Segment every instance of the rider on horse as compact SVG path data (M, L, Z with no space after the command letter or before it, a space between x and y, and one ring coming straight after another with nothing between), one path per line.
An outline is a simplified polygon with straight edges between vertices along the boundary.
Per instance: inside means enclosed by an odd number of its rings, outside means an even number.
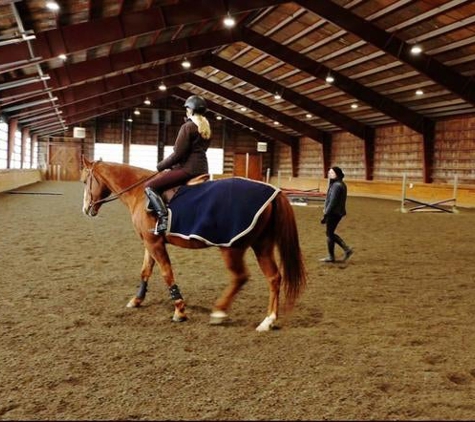
M186 114L185 123L181 126L174 145L173 153L158 163L157 168L159 173L145 184L145 193L149 199L149 203L158 216L154 234L159 235L168 229L168 210L161 196L164 191L183 184L194 177L208 172L208 163L206 153L210 143L211 131L209 122L204 115L207 109L207 104L203 97L196 95L192 95L185 102Z

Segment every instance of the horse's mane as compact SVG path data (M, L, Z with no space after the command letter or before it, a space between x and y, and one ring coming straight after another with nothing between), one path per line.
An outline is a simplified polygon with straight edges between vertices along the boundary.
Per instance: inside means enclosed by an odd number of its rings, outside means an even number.
M129 180L132 182L148 177L155 173L154 171L143 168L122 163L100 161L95 164L107 171L110 176L114 177L118 177L124 180Z

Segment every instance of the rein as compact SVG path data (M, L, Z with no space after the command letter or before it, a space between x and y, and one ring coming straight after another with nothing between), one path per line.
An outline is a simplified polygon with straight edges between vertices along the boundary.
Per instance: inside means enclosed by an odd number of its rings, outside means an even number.
M154 173L146 178L141 179L133 184L127 187L119 192L102 199L96 201L92 201L92 179L96 178L93 172L95 163L94 162L89 171L90 172L89 177L89 191L91 196L91 200L89 205L89 209L96 205L111 202L118 199L121 195L140 185L154 177L158 173Z

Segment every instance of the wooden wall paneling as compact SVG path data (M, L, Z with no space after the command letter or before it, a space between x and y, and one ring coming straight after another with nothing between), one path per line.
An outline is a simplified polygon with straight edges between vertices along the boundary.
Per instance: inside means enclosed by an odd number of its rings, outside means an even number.
M462 118L446 121L442 121L437 124L434 151L433 181L439 183L447 183L452 184L456 174L458 179L458 183L465 184L475 184L475 117Z
M365 161L364 159L365 155L365 146L363 140L347 132L333 134L332 147L332 158L330 166L338 166L342 168L345 174L348 179L358 179L365 180L366 176Z
M414 181L423 182L423 146L422 135L404 126L397 125L380 128L376 131L374 169L374 180L401 180L405 172L408 178Z
M313 177L320 178L324 176L323 161L322 145L307 137L302 137L300 140L300 161L298 171L298 177L311 178Z

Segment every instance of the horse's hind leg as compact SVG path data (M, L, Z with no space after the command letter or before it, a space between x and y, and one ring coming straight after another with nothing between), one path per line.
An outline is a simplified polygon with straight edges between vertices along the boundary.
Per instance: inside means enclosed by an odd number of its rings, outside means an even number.
M278 315L279 302L280 286L282 278L275 260L273 251L274 249L273 243L267 242L257 245L253 245L253 249L261 269L268 282L269 288L269 300L267 313L266 317L255 330L260 332L264 331L268 331L273 327Z
M151 276L154 267L155 261L151 256L147 249L145 249L142 267L141 272L141 282L137 292L135 296L128 302L127 307L131 308L134 307L139 307L145 299L147 291L148 282Z
M247 281L249 277L247 269L244 262L244 257L245 249L235 248L221 248L221 252L226 266L231 274L231 283L225 290L221 296L216 302L210 317L210 324L219 324L224 322L227 317L227 313L236 295Z

